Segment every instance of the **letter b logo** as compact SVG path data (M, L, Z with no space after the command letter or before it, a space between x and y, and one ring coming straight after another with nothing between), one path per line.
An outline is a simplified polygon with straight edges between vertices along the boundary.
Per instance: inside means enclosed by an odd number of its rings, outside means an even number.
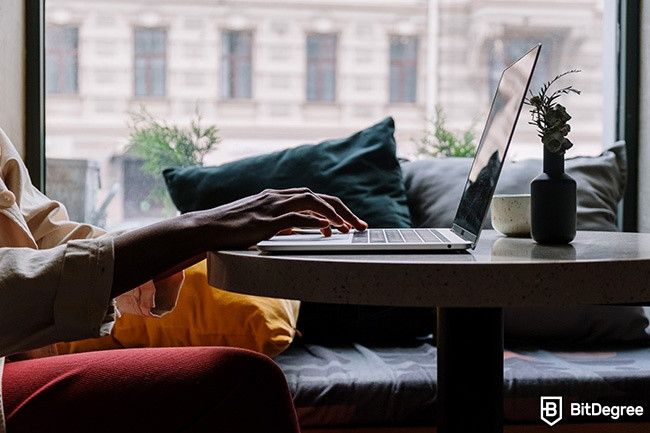
M540 419L550 426L554 425L562 419L562 397L552 396L554 397L540 397Z

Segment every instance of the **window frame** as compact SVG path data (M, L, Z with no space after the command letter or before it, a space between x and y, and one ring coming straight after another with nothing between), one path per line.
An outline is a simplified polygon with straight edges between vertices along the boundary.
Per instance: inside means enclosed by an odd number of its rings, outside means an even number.
M640 0L623 1L619 0L617 4L617 16L618 40L616 56L617 93L616 100L616 139L626 141L628 161L628 184L622 206L621 219L621 228L625 231L636 231L638 227L638 190L639 108L640 41L641 11ZM24 120L25 161L33 183L42 191L45 191L45 82L44 78L45 68L44 38L45 28L45 0L25 1L25 95Z
M24 136L25 144L25 162L33 184L45 193L45 81L44 77L45 71L45 43L45 0L33 0L24 3L25 15L25 116L24 122L25 128Z
M617 22L619 34L617 52L617 78L618 82L617 103L616 140L625 140L626 144L627 164L627 185L624 197L619 210L619 225L623 231L638 231L638 218L639 128L640 99L639 95L640 77L640 64L641 0L618 1Z

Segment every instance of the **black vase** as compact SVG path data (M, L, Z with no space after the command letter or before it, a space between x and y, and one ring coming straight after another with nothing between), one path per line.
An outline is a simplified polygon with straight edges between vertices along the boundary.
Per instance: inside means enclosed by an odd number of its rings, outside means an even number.
M543 173L534 179L531 183L531 235L536 242L542 244L568 244L576 237L576 215L577 211L576 194L576 181L564 172L564 154L553 153L544 148Z

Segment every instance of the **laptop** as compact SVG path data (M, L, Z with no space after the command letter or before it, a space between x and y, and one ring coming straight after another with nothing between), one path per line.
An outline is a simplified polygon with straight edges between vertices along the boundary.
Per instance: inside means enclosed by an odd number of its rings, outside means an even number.
M268 240L256 244L259 249L266 252L320 252L428 250L460 250L473 249L478 241L484 221L525 99L542 45L538 45L503 71L487 119L465 186L452 227L448 228L415 228L411 229L379 228L371 228L364 231L354 231L345 234L336 231L329 237L322 236L318 230L311 231L305 230L297 234L275 236Z

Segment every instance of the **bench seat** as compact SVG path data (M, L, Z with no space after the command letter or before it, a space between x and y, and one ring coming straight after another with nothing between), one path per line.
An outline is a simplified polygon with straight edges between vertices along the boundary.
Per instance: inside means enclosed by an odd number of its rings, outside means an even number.
M435 424L436 360L436 348L429 339L416 344L402 347L371 347L355 344L332 347L297 342L276 359L286 375L303 428L379 426L426 426ZM563 396L565 403L565 423L603 423L612 422L608 418L568 417L566 404L571 401L645 406L645 416L618 420L618 422L650 422L650 357L650 347L633 347L589 352L572 352L541 350L507 350L504 356L505 419L507 424L541 424L539 417L539 396Z

